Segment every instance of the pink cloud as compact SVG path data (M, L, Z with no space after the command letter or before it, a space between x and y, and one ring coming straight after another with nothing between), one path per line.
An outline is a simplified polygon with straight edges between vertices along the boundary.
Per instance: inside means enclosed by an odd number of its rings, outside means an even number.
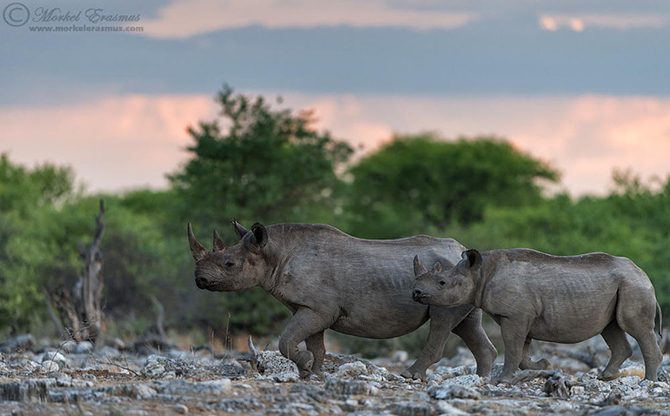
M453 97L354 95L320 95L284 92L284 104L293 109L313 108L318 119L317 128L330 130L336 138L346 139L363 152L373 151L396 133L415 133L425 131L436 131L446 138L494 134L511 140L517 147L549 162L563 172L563 185L574 194L603 193L611 186L611 175L614 168L631 169L647 178L656 175L666 177L670 171L670 98L590 96L554 97ZM212 120L218 109L209 95L128 95L57 107L0 109L0 123L3 127L0 151L9 150L13 159L28 164L48 160L73 166L81 178L95 190L113 190L142 186L161 187L167 185L163 174L174 171L188 156L184 149L190 142L184 128L201 120Z
M113 190L127 187L148 186L165 186L164 174L174 169L183 158L183 149L189 141L184 127L197 122L200 118L213 116L214 103L209 96L152 96L132 95L122 97L114 97L67 106L36 108L17 108L0 111L0 123L3 127L0 151L10 151L11 159L24 163L30 163L48 160L61 164L72 165L80 177L91 186L92 190Z
M346 25L358 27L405 27L418 30L433 29L449 29L459 27L477 19L479 15L471 12L399 9L382 0L298 0L288 1L266 0L230 0L226 1L210 0L173 0L160 9L155 19L143 20L144 31L138 34L159 38L185 38L222 29L259 25L271 28L333 26Z

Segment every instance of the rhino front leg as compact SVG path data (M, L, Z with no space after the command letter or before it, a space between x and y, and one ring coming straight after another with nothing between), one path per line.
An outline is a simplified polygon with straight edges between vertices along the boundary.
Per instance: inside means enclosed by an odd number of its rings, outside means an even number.
M514 373L518 370L522 359L524 344L528 334L528 323L520 320L514 320L505 317L500 319L501 331L505 349L504 354L504 365L501 374L497 377L497 381L510 381Z
M443 308L430 306L429 310L430 320L430 328L427 341L418 358L412 366L402 372L400 375L406 378L419 379L425 381L426 377L426 371L428 367L441 359L445 345L450 333L470 312L471 306L467 305L455 308Z
M279 349L282 355L295 363L298 368L301 377L306 378L310 376L313 365L315 361L315 354L311 351L299 351L298 344L303 341L314 335L324 331L328 326L320 315L310 309L304 308L297 311L281 335L279 341Z
M523 348L522 355L522 359L519 366L522 371L527 369L532 370L544 370L550 368L551 364L547 359L543 358L535 362L531 360L530 355L530 347L532 340L531 338L526 338Z
M323 364L326 351L325 347L324 338L324 330L318 333L310 336L305 340L307 350L312 352L314 359L311 370L313 373L318 375L321 374L321 368Z
M489 376L492 370L494 362L497 357L497 350L487 336L482 326L482 309L474 308L464 320L453 329L453 332L463 340L475 357L477 364L477 374L482 377Z

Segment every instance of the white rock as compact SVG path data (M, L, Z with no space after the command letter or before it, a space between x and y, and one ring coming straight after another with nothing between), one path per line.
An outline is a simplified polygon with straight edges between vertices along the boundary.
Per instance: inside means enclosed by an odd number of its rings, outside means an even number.
M195 383L198 394L213 395L223 395L230 392L232 388L232 383L230 379L226 378L216 380L206 381Z
M406 362L409 358L407 351L399 350L394 352L391 358L392 361L398 363L402 363Z
M440 415L457 416L465 416L470 414L457 408L453 406L447 402L443 400L438 400L435 405L436 410Z
M271 376L274 381L282 383L293 382L297 382L299 379L298 373L294 372L281 372L283 373L274 374Z
M189 410L190 409L186 406L182 404L178 404L173 407L174 411L179 414L188 414Z
M343 364L338 368L337 375L340 377L349 377L354 378L360 375L367 375L367 368L365 364L359 361L355 361L357 362Z
M65 352L67 353L71 353L74 351L77 346L77 342L73 340L69 340L62 343L59 348Z
M42 355L41 362L47 361L48 360L53 361L64 364L67 362L67 358L62 354L60 352L54 351L48 351L50 352L46 352Z
M51 372L55 372L60 370L60 367L57 362L49 360L46 360L41 363L41 367L39 371L48 373Z
M445 387L454 385L470 387L473 386L478 386L482 384L483 380L481 377L475 374L465 375L453 377L443 381L440 385L443 387Z
M77 345L74 351L77 354L87 354L92 352L94 348L94 346L91 342L87 341L82 341L77 344Z

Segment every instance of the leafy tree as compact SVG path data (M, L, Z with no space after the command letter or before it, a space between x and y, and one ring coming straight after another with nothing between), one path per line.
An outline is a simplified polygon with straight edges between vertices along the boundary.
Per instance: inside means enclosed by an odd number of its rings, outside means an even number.
M453 221L470 224L482 219L486 206L523 206L537 203L542 200L542 188L537 180L557 181L558 173L546 164L521 152L505 141L493 138L460 139L455 141L440 140L430 133L418 136L400 136L376 152L364 158L349 171L353 174L352 193L348 210L351 214L350 229L359 235L388 238L404 236L432 229L442 229Z
M253 99L235 93L227 86L217 95L217 101L221 106L221 119L210 122L201 122L198 127L190 127L188 131L195 143L187 149L194 156L184 167L168 177L184 205L183 212L199 224L210 226L230 221L233 217L245 222L263 221L268 223L294 221L331 220L337 200L333 195L342 187L334 171L347 160L353 151L348 144L333 139L328 132L319 132L314 129L311 112L292 113L289 109L274 110L261 95Z

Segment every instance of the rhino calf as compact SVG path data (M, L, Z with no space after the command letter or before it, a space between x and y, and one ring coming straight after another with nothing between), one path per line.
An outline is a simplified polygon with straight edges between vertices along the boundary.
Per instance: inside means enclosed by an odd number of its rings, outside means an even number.
M629 259L601 253L565 257L555 256L528 249L494 250L481 253L475 250L464 251L461 260L454 266L444 270L438 263L429 272L415 256L415 281L412 298L423 304L451 307L470 304L485 311L500 325L505 349L504 366L499 380L509 380L518 368L546 368L549 363L545 360L535 363L528 358L531 339L562 343L577 343L600 333L613 353L600 378L606 380L618 378L620 365L633 353L625 333L630 334L639 344L645 362L645 378L656 381L662 355L654 331L656 315L659 319L659 336L662 322L661 311L656 299L654 289L647 275Z
M257 223L248 230L237 223L233 223L240 243L228 248L215 232L212 252L207 250L195 239L189 223L188 234L191 251L195 261L195 281L198 288L213 291L235 291L259 285L291 310L293 316L279 339L279 352L296 363L302 377L320 372L325 353L324 331L329 328L345 334L370 338L393 338L412 332L430 319L430 330L426 344L416 362L401 374L406 377L424 379L428 367L442 357L443 349L450 332L458 334L475 355L479 375L489 375L497 353L481 326L482 311L468 305L454 308L420 305L410 298L415 276L407 266L415 253L450 266L457 262L464 247L455 240L418 236L395 240L368 240L355 238L327 225L315 224L277 224L266 227ZM307 350L298 350L298 344L304 340Z

